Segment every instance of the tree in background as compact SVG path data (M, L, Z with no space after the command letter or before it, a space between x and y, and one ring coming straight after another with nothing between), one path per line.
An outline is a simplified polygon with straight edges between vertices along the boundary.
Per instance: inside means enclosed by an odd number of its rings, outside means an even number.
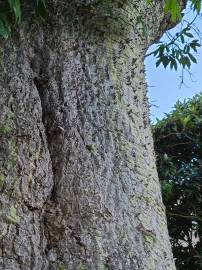
M174 105L174 110L163 119L158 121L153 127L153 132L155 144L155 149L157 156L157 166L163 194L163 199L166 206L166 211L167 215L169 232L174 255L176 259L176 267L180 270L186 270L190 269L195 270L202 269L202 94L198 94L188 101L178 102Z

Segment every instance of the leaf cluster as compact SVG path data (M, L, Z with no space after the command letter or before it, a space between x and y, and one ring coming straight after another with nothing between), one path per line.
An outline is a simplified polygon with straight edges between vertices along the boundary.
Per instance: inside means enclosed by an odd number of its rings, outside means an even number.
M165 13L169 13L173 22L182 21L183 26L182 29L173 36L168 32L166 34L169 41L159 42L155 50L146 55L146 57L152 55L156 58L156 67L162 64L164 68L169 67L172 71L172 69L177 70L180 66L182 70L186 69L190 69L192 63L197 63L197 60L195 56L198 50L201 45L200 41L201 39L201 34L199 30L195 27L194 23L200 14L201 10L201 6L202 0L189 0L188 2L191 9L196 15L192 21L186 22L185 20L182 20L182 15L180 7L178 0L166 0L165 5ZM187 26L184 26L185 21Z
M198 48L201 46L198 39L195 38L191 32L191 28L190 27L186 27L180 32L176 34L175 38L168 43L163 43L157 46L157 48L153 53L157 60L156 63L157 68L161 63L165 68L169 66L172 71L173 67L176 71L177 70L179 66L190 69L191 65L191 63L197 63L197 61L194 55L194 51L196 53ZM188 40L186 39L189 38Z
M166 207L169 231L171 238L171 242L176 263L177 269L182 270L192 269L197 270L202 269L202 93L190 100L182 102L177 102L173 111L162 120L158 120L153 127L153 132L155 145L155 149L157 157L157 167L162 188L163 198Z

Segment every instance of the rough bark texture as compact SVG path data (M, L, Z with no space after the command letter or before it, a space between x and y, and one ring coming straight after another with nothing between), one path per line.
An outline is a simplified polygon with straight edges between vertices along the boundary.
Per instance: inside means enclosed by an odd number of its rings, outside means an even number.
M19 31L14 32L13 37L3 45L0 72L0 190L0 269L11 270L64 270L136 270L170 270L175 269L172 257L165 216L155 164L152 138L148 121L148 109L143 59L146 50L151 43L159 37L168 25L163 15L162 1L156 1L155 5L149 8L144 5L144 1L125 3L113 2L113 19L109 17L108 11L99 4L61 1L55 1L50 4L50 17L45 24L36 24L27 19Z

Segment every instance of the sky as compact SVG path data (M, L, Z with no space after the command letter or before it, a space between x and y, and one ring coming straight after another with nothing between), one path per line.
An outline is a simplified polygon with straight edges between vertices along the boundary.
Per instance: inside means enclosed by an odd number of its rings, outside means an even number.
M165 113L169 113L172 109L177 100L182 100L193 97L196 93L202 92L202 46L198 51L198 52L195 56L197 59L197 64L192 64L190 71L192 75L190 76L187 72L184 76L185 84L180 87L181 78L181 70L177 71L172 71L168 68L166 69L160 65L157 69L155 65L156 59L152 56L148 57L145 61L146 71L146 78L148 86L148 91L149 101L151 105L150 112L150 117L153 123L157 118L162 119L165 115ZM196 26L202 31L202 19L198 19L196 22ZM154 50L157 45L153 45L148 51ZM188 14L188 19L190 20L192 15ZM174 33L176 31L177 27L170 33ZM165 34L161 40L166 40Z

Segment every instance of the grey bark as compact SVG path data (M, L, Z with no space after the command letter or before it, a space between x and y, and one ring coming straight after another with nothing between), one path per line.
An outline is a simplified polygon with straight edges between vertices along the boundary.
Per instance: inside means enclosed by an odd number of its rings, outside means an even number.
M11 270L64 270L130 270L134 269L169 270L175 269L170 246L163 204L155 164L152 138L148 118L144 64L145 51L151 43L159 37L169 24L163 13L162 1L158 1L149 8L145 6L144 1L125 3L114 2L112 8L114 19L109 17L106 8L98 4L62 1L52 1L49 10L49 17L45 23L37 23L29 19L29 10L24 10L28 17L18 30L14 31L12 38L3 44L2 49L0 80L0 190L0 269Z

